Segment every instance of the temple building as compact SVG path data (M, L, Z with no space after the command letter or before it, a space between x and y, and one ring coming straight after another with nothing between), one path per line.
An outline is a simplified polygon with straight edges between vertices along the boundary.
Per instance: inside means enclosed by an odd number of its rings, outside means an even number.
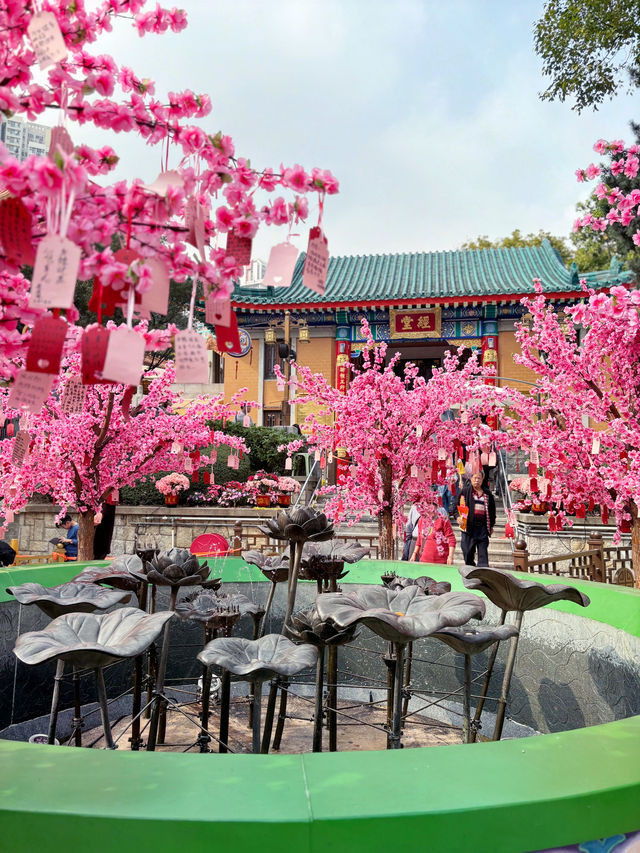
M547 240L538 247L335 257L330 258L325 292L322 296L302 286L303 254L298 260L290 287L237 286L231 298L241 332L243 354L238 359L225 356L224 389L227 400L240 387L248 387L248 398L257 401L262 408L251 413L255 423L268 426L302 423L307 412L292 399L287 407L283 388L278 386L274 369L289 345L299 363L323 374L336 387L346 388L349 361L357 359L362 348L361 319L366 316L375 340L389 343L388 355L400 354L399 365L408 360L418 364L420 374L428 378L433 368L440 365L446 351L453 348L480 349L483 365L496 364L499 386L530 381L529 371L513 361L518 348L514 326L526 312L519 300L533 292L533 279L540 278L545 293L560 309L582 298L581 278L592 288L605 291L614 285L632 283L635 277L614 259L609 269L580 275L575 265L569 270Z

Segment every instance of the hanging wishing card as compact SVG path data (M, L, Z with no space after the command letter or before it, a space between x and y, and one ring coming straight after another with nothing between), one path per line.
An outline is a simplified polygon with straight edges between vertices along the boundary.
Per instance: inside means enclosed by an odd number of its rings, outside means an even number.
M303 285L316 293L324 296L329 259L328 242L319 225L310 229L308 247L303 272Z
M276 378L276 388L278 392L283 392L285 389L285 381L282 377L278 376Z
M66 322L60 318L42 317L37 321L33 327L26 358L26 369L34 374L38 372L52 374L58 373L68 326Z
M214 465L217 460L217 450L214 448L209 451L209 461L212 466Z
M532 448L529 454L530 462L535 464L536 466L539 465L539 454L537 448Z
M419 423L416 427L416 437L422 437L423 433L423 426Z
M49 159L53 159L55 154L60 151L67 155L71 154L74 150L74 145L68 132L63 126L58 125L52 128L50 134L50 144L48 154Z
M417 474L417 479L419 483L421 483L425 482L425 478L426 479L424 470L421 468L419 468Z
M31 435L27 432L21 429L16 436L12 452L12 462L17 466L22 465L31 440Z
M316 450L314 453L314 460L315 462L319 462L321 458L321 454L319 450Z
M180 454L183 450L183 444L179 442L175 441L171 444L170 453L174 454L175 455Z
M496 452L492 451L491 451L488 456L488 465L491 467L495 467L497 464L497 457Z
M124 384L137 386L142 375L145 346L144 338L134 330L125 326L121 326L110 332L103 370L103 377Z
M110 332L102 326L97 326L84 332L81 342L82 364L82 384L98 384L104 382L102 373L107 349Z
M227 461L227 466L232 469L238 470L239 466L239 457L233 454L229 454Z
M62 402L62 409L65 414L77 414L82 412L86 395L86 388L82 383L81 378L77 376L73 376L66 381Z
M8 198L0 203L0 242L7 260L20 265L33 265L35 261L35 253L32 243L32 220L31 215L21 200L17 198Z
M185 329L176 334L174 340L175 362L175 381L179 383L209 383L209 373L208 356L205 339L193 329Z
M72 306L81 254L81 248L69 240L56 234L48 234L38 244L28 306L40 308L68 308Z
M121 303L121 294L112 287L103 285L97 275L94 279L92 294L88 304L89 309L99 316L103 316L110 317L114 315L116 306Z
M460 419L461 423L465 424L468 423L469 419L469 414L467 411L463 410L460 414Z
M184 188L184 181L181 175L175 170L168 170L160 173L156 179L150 184L146 185L142 184L142 188L161 196L165 196L170 188Z
M238 266L246 266L250 264L251 260L252 239L240 236L232 230L227 233L226 255L233 256Z
M16 409L23 407L34 413L39 411L49 395L54 378L51 374L31 373L24 370L18 372L11 387L7 404L9 408Z
M54 14L50 12L38 12L33 17L27 29L40 69L43 70L67 58L67 49L57 20Z
M384 493L382 489L379 489L377 494L379 503L382 503L384 499Z
M235 313L231 310L230 315L230 321L228 326L223 326L215 325L215 333L217 348L220 354L229 354L239 356L242 354L242 345L240 341L239 332Z
M286 287L290 286L298 256L298 249L292 244L288 242L283 242L273 247L271 250L262 283L263 286Z
M15 520L15 514L13 510L7 509L4 512L5 522L10 524L11 523Z
M319 467L323 470L326 466L326 459L324 455L320 457L319 463Z
M445 448L439 448L438 451L437 457L438 461L443 461L447 459L447 452Z
M595 455L600 452L601 441L599 435L594 435L593 439L591 452Z
M194 470L192 474L192 483L196 484L199 483L199 472Z
M250 428L252 424L251 418L248 414L243 417L242 426L245 428Z
M284 467L286 472L287 471L291 471L292 469L292 458L288 456L285 461Z
M538 468L537 464L533 462L529 462L528 465L528 473L529 477L536 477Z
M482 452L480 458L481 463L484 467L489 465L489 454L485 452Z
M229 297L220 297L210 294L205 301L205 320L208 324L228 328L231 322L231 301Z
M603 524L608 524L609 518L609 510L606 506L602 506L601 509L601 519Z
M417 479L418 475L418 468L416 465L412 465L410 471L410 477L416 479Z
M160 258L155 257L145 259L145 264L151 271L153 282L152 288L141 295L140 306L140 313L144 315L151 312L166 315L168 309L168 305L170 286L170 280L166 265Z
M584 519L586 514L586 509L583 503L578 503L575 508L575 514L577 519Z
M327 460L328 464L331 464L333 461L333 452L331 451L329 451L327 455Z
M194 469L193 462L191 458L190 457L186 457L184 461L184 469L185 473L191 473Z

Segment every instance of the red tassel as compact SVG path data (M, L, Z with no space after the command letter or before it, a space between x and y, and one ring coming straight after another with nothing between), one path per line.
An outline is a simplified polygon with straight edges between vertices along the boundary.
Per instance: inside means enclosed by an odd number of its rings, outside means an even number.
M211 476L209 472L210 471L205 471L203 475L203 481L205 485L210 485L211 480Z
M604 506L601 509L601 519L603 524L607 524L609 519L609 511L608 507Z
M192 476L192 483L196 483L195 484L199 483L199 472L197 471L193 471Z
M534 492L538 492L538 485L537 478L534 476L530 476L530 491L536 493Z
M529 461L528 466L528 473L530 478L535 478L537 475L538 468L536 464Z
M593 512L594 508L595 505L593 496L589 497L588 510L589 512Z
M630 520L626 519L623 519L620 524L620 532L623 533L630 533L631 531L631 524Z
M550 515L548 521L549 530L552 532L556 532L557 528L555 515L551 514Z
M575 512L576 518L583 519L585 518L585 507L583 503L578 503L575 508Z
M7 437L13 437L15 433L15 428L13 423L9 422L7 425L6 430Z

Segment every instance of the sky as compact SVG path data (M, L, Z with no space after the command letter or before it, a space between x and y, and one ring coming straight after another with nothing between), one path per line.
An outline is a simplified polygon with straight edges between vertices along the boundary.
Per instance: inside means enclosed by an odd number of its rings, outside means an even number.
M289 165L329 168L340 181L340 194L327 198L323 223L331 255L390 253L453 250L482 234L499 239L517 228L526 233L542 229L563 237L570 233L577 203L589 190L576 182L575 170L597 159L591 147L598 138L630 140L629 120L638 117L639 97L621 94L595 111L573 112L570 103L547 103L538 98L546 84L533 45L533 25L542 12L542 0L225 0L181 0L190 24L182 33L140 38L123 19L99 47L156 84L156 95L187 88L210 95L214 110L201 124L211 133L223 130L234 138L237 155L248 157L254 167ZM129 134L106 139L104 131L75 128L74 141L113 145L121 158L118 177L153 179L159 170L160 154ZM280 229L262 228L253 253L266 259L270 246L284 239ZM304 249L307 228L301 228L297 244Z

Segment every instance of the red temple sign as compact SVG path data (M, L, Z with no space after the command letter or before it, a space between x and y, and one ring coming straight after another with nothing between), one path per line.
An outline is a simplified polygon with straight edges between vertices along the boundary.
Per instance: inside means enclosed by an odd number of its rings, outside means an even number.
M401 311L390 309L390 338L439 338L441 334L441 312L440 305L429 309Z

